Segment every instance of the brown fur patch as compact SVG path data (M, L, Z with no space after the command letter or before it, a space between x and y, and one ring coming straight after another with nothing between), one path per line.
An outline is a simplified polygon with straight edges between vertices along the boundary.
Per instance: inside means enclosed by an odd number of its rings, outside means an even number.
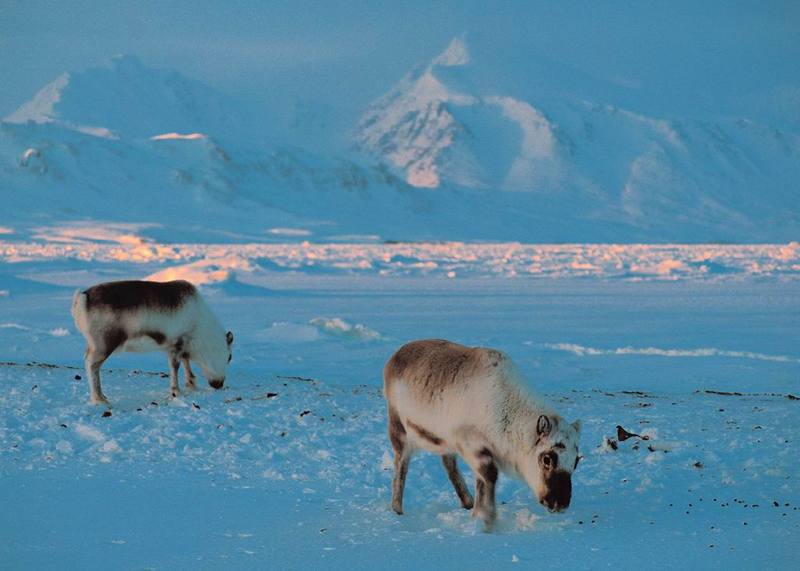
M388 426L389 438L396 453L401 452L405 446L406 434L405 428L399 416L394 409L390 407L388 411Z
M127 340L127 334L121 329L115 328L106 331L103 335L103 342L106 355L110 355L112 353Z
M146 331L142 334L151 338L156 344L161 345L166 341L166 336L162 332L156 331Z
M175 310L184 304L187 298L196 295L197 291L194 285L186 281L180 280L163 283L144 281L122 281L101 283L85 290L87 309L104 307L116 311L129 311L144 307L159 310Z
M488 482L493 484L497 481L499 472L497 466L492 460L491 462L481 466L478 471L479 475L483 478Z
M482 371L495 371L500 362L506 358L498 351L478 347L473 348L443 340L433 339L415 341L408 343L400 348L389 360L384 367L384 380L387 387L394 380L401 379L410 386L421 391L429 397L440 395L444 390L464 380L473 378Z
M478 475L492 485L497 481L498 475L498 469L496 464L494 461L494 456L488 448L484 447L478 452L477 456L480 462L478 470Z
M444 441L426 429L416 424L409 420L408 422L409 427L419 434L419 436L436 446L440 446Z

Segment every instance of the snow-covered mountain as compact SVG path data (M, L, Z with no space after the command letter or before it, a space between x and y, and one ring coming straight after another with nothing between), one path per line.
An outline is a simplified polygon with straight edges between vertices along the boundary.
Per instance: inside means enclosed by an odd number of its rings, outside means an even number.
M89 220L149 225L145 233L164 240L256 240L275 235L269 229L290 229L276 235L325 240L364 235L400 240L481 240L547 242L785 241L797 238L800 222L797 184L800 179L800 142L796 134L743 119L705 121L657 118L586 98L592 93L615 100L618 88L549 63L520 60L499 67L491 50L478 57L460 37L430 63L411 73L366 112L355 133L362 151L339 156L316 142L314 152L272 140L266 112L241 105L232 98L176 72L149 68L131 56L115 58L106 66L62 75L0 124L0 195L5 210L0 225L21 234L66 221Z
M741 118L686 119L654 117L590 97L600 95L615 101L621 88L541 62L487 57L482 51L471 50L464 38L455 38L440 56L410 73L366 111L354 135L360 147L389 164L413 186L437 189L456 187L486 190L488 201L514 191L529 194L525 208L558 217L620 222L640 229L655 239L689 240L728 239L764 239L795 236L800 225L800 137L795 133Z
M64 73L40 90L34 97L4 120L11 123L53 123L79 131L99 136L123 138L146 138L166 132L213 132L218 136L238 134L260 118L246 115L241 108L242 104L200 82L188 79L175 71L149 68L133 55L112 57L105 65L78 72Z

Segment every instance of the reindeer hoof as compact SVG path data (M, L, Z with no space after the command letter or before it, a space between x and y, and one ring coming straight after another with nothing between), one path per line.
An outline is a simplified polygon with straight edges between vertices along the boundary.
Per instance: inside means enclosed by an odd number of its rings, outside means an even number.
M172 398L178 398L180 395L180 391L176 389L175 389L171 391L171 394Z
M492 532L496 518L496 512L483 509L478 510L473 510L473 518L483 523L483 531L488 533Z
M403 515L403 510L402 506L396 503L393 503L392 508L394 512L398 515Z
M467 497L461 501L462 508L468 510L472 509L474 506L474 501L472 497Z

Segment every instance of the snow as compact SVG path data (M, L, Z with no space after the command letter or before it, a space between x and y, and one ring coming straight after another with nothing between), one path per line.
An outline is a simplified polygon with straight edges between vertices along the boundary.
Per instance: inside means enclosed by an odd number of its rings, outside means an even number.
M194 133L182 134L174 132L157 135L150 138L155 141L162 140L193 140L204 139L208 137L201 133Z
M62 225L55 228L40 228L31 239L0 239L0 261L69 260L134 263L154 270L143 274L154 280L188 279L201 284L224 282L236 278L255 283L275 270L292 270L325 273L356 273L389 275L541 277L547 278L579 276L604 279L675 281L683 280L718 281L760 277L795 280L800 274L800 248L799 243L746 245L699 244L695 245L599 244L546 244L441 242L437 243L376 243L372 240L361 243L343 242L319 243L168 243L145 237L141 233L159 231L158 225L138 228L127 225L92 227ZM164 262L170 262L166 267L155 265Z
M439 273L348 270L329 273L275 266L245 295L210 282L203 290L224 324L235 331L234 361L223 391L213 391L202 382L199 390L169 399L165 359L158 354L113 356L103 370L104 390L113 403L110 417L89 404L81 366L83 341L70 321L68 307L74 284L145 273L139 262L95 259L91 243L68 246L89 253L71 260L44 255L1 264L4 284L10 275L53 285L47 290L12 289L13 298L0 299L5 322L0 335L0 500L2 504L0 558L13 568L58 565L73 567L179 567L374 568L402 569L410 567L468 568L476 559L491 567L563 564L566 552L572 567L593 567L599 562L625 568L640 564L643 552L654 565L791 567L800 535L800 490L794 443L800 435L796 421L800 355L795 344L798 281L780 275L639 280L584 278L579 270L556 277L511 277L479 270L489 257L476 257L456 280ZM524 485L501 475L496 533L485 535L459 504L437 459L416 456L409 474L405 516L396 516L389 507L392 462L380 385L383 361L407 338L435 336L501 348L513 357L531 385L569 418L582 418L581 463L575 475L573 505L562 515L547 514ZM618 424L650 440L629 439L609 448ZM176 263L167 259L147 262L145 272ZM71 334L55 338L48 332L64 329Z

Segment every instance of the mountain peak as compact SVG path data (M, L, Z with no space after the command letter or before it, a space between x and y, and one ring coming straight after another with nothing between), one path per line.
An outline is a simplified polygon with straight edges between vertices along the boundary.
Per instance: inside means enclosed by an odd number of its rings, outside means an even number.
M136 56L128 54L114 56L101 65L81 71L63 74L40 90L34 97L5 119L9 123L52 123L74 130L105 136L111 134L124 138L147 138L164 133L173 132L183 133L202 132L212 135L231 134L238 135L247 123L239 120L237 105L222 94L202 83L185 77L174 71L148 67Z
M117 54L108 59L108 63L112 69L125 70L146 70L147 68L137 56L133 54Z
M434 59L432 64L445 67L454 67L467 65L470 61L470 55L465 36L461 36L453 38L445 50Z

